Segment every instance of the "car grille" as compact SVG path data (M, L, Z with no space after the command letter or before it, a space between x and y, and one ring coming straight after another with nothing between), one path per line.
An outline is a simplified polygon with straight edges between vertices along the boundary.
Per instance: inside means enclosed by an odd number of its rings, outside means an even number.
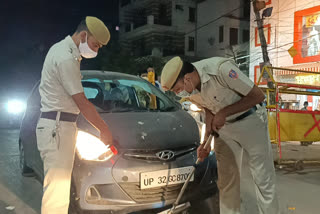
M133 151L128 151L124 153L124 157L127 159L143 160L145 161L160 162L164 160L160 160L157 156L156 153L160 151L139 151L135 150ZM172 150L174 153L174 158L172 159L168 160L170 161L174 161L175 159L175 158L180 157L191 152L196 150L197 148L196 144L191 146L185 147Z
M140 184L138 183L120 183L121 188L135 201L138 203L150 203L166 201L176 199L181 189L183 184L170 185L168 186L154 188L146 189L140 189ZM194 189L192 183L190 183L186 190L186 192L190 192Z

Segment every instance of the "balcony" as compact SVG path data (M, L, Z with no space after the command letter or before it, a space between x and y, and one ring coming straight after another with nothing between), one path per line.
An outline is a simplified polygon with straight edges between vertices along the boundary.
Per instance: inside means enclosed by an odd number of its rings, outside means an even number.
M145 22L138 22L125 25L125 32L120 33L120 39L128 39L138 37L152 33L161 33L159 34L177 32L177 27L171 26L169 25L171 24L170 20L159 20L160 22L155 21L153 16L152 15L147 17L147 21Z
M120 7L122 9L130 10L138 8L146 8L153 4L155 2L159 2L156 0L121 0Z

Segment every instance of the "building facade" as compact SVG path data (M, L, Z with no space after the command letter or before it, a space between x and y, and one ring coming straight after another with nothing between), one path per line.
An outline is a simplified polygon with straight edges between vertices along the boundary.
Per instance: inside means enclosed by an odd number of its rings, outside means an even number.
M120 27L120 42L122 47L132 55L137 56L159 56L182 55L193 56L195 47L194 41L195 39L195 34L190 34L186 37L186 32L193 30L195 26L196 16L196 3L192 0L163 0L159 1L155 0L121 0L119 5Z
M242 0L226 0L222 1L202 0L197 3L197 24L195 32L196 34L196 55L205 58L218 56L231 58L238 62L244 72L248 74L249 71L247 62L249 58L249 38L250 26L249 22L250 12L250 1Z
M264 32L268 46L268 50L270 61L273 67L280 67L303 70L314 72L315 74L308 74L282 70L274 70L274 76L278 82L297 83L311 85L320 85L320 75L316 74L320 71L320 39L319 35L320 31L320 0L265 0L266 8L273 7L271 17L264 18ZM261 47L256 20L253 10L251 8L250 27L250 78L256 82L260 74L260 68L259 63L263 62ZM319 105L319 100L317 97L305 96L294 96L284 96L283 99L289 101L300 101L300 108L304 101L309 101L309 109L317 109Z

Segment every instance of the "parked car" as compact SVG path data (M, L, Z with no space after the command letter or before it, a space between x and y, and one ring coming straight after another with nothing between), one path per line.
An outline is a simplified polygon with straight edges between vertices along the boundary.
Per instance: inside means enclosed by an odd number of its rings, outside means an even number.
M93 103L103 119L108 123L119 152L115 155L107 149L103 149L103 144L98 137L98 133L81 115L76 123L79 129L76 147L76 153L72 178L71 199L70 210L76 213L81 213L85 211L100 210L109 211L113 213L124 213L159 208L166 208L174 202L186 178L197 158L196 150L200 139L197 124L189 114L171 100L160 90L141 78L130 75L113 72L93 71L82 71L84 92L89 101ZM21 170L24 175L36 174L43 181L43 164L37 147L36 136L36 126L40 113L40 97L37 83L33 89L28 99L26 112L22 122L19 141ZM217 193L216 181L216 160L213 154L197 167L193 180L190 184L186 193L183 198L182 202L202 200Z

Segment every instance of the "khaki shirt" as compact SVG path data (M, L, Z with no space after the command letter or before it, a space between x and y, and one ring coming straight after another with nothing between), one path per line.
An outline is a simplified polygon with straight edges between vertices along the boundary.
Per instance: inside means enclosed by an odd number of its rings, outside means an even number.
M41 112L56 111L67 112L77 114L81 111L79 109L73 100L72 95L78 94L83 92L83 88L81 82L80 64L81 58L80 53L78 48L70 36L67 36L65 39L57 43L51 47L45 59L42 71L42 75L39 90L41 97Z
M225 107L235 103L245 96L250 92L254 85L254 84L247 76L243 74L235 63L231 60L225 58L217 57L207 59L193 63L199 74L201 82L201 93L190 98L194 100L202 106L210 110L215 114ZM233 119L242 114L244 112L240 112L227 118L227 120Z

